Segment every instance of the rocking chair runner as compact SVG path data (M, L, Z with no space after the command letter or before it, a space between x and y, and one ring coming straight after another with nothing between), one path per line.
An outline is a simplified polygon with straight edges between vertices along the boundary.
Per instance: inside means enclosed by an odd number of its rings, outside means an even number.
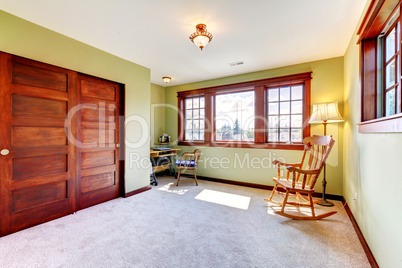
M327 212L320 215L315 215L314 207L314 203L312 199L312 195L314 192L314 188L320 173L324 166L328 156L335 142L332 138L332 136L323 136L313 135L315 136L305 138L303 142L305 146L301 162L299 163L285 163L275 160L273 164L278 166L278 177L273 179L276 184L270 196L266 201L281 204L282 206L281 211L276 211L275 213L292 219L307 220L315 220L324 218L332 215L336 213L336 211ZM285 212L286 204L296 206L304 206L311 207L311 216L299 216L291 214ZM278 191L278 187L284 189L285 191L283 203L272 200L275 193L279 195L283 194ZM280 170L281 166L285 166L287 169L287 174L286 178L280 178ZM288 199L289 195L295 193L297 202L289 202ZM300 203L300 197L308 202ZM289 178L290 173L293 173L291 181ZM304 161L308 159L306 163Z
M180 179L181 174L186 173L191 173L193 174L196 185L197 187L198 185L195 168L196 169L197 167L201 152L199 149L195 149L193 153L189 152L187 152L183 153L180 159L176 161L176 166L177 166L179 170L178 172L176 186L178 186ZM184 180L182 179L182 181L186 181Z

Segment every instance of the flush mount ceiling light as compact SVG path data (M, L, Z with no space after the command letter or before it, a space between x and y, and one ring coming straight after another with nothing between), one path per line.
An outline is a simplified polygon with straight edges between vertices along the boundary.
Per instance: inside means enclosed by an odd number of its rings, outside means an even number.
M169 83L171 81L171 77L162 77L162 78L165 83Z
M197 25L196 26L196 32L192 33L189 37L190 40L202 50L212 39L213 37L211 33L207 32L207 26L204 24L199 24Z

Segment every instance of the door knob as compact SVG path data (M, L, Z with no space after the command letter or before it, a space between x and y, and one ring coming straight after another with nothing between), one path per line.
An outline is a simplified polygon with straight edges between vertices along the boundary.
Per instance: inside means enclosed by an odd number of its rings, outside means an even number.
M4 156L9 154L9 150L7 149L3 149L0 151L1 155L3 155Z
M116 144L116 147L119 148L120 146L120 144Z

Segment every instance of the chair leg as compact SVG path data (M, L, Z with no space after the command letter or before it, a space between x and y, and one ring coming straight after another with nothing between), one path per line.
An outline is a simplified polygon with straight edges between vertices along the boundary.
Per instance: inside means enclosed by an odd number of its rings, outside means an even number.
M179 167L177 178L176 186L178 186L180 178L181 173L181 169Z
M268 200L269 201L271 201L277 188L278 184L276 184L273 190L272 191L272 192Z
M198 186L197 178L195 169L193 169L194 178L195 180L196 186Z
M284 211L287 201L289 194L289 190L286 190L286 194L284 199L283 202L281 212L284 213Z
M313 218L314 216L315 218L314 205L311 193L308 193L310 205Z

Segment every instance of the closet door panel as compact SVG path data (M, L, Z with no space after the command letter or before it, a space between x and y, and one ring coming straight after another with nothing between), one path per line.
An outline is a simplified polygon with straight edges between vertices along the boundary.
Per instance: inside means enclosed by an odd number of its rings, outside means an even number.
M120 143L119 138L119 130L117 126L119 125L120 104L120 84L86 75L79 74L79 82L80 102L82 106L79 127L80 140L82 144L78 151L78 159L80 160L79 179L77 183L78 207L80 209L100 203L118 197L120 193L119 147Z
M72 213L75 209L75 178L76 155L74 145L68 141L64 124L69 109L76 105L76 84L77 74L71 71L0 52L1 71L0 78L1 93L0 104L2 108L0 124L1 133L0 142L0 150L4 149L0 157L0 192L1 196L0 209L0 235L4 235Z

